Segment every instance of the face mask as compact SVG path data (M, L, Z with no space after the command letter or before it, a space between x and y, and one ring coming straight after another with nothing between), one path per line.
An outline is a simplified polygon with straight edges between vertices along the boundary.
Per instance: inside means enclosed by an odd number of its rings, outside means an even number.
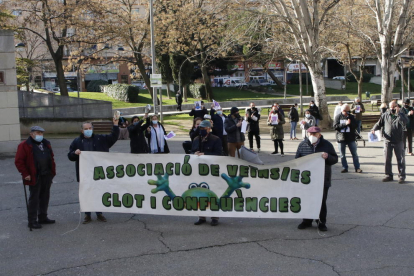
M252 106L251 109L255 109L255 106Z
M407 108L410 106L407 104L404 106Z
M311 104L312 108L314 105L315 104Z
M217 111L218 116L219 115L222 115L222 111Z
M34 139L35 141L40 142L43 140L43 135L36 135Z
M236 113L235 116L236 118L240 118L240 114L238 113Z
M139 122L134 122L133 125L137 125L138 123Z
M87 137L91 137L93 133L93 130L84 130L84 136Z
M209 133L206 132L208 131L204 129L201 130L200 128L200 135L204 137L205 136Z
M346 112L349 116L350 112L350 111L346 111Z
M393 113L396 113L396 109L391 109L392 114Z
M318 138L314 136L309 136L309 140L311 143L312 144L313 144L317 142L319 138Z
M152 120L152 124L156 125L158 122L158 120Z
M305 117L308 118L310 117L310 114L305 114Z

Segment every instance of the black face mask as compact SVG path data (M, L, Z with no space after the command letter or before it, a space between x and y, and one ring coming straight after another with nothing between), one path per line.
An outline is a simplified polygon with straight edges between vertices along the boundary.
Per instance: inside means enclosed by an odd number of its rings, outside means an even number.
M409 104L405 104L405 107L408 108L409 108Z
M240 118L240 114L238 113L237 112L234 116L237 118Z
M391 109L391 111L394 115L396 113L396 109Z
M384 113L387 109L388 108L382 108L382 110Z

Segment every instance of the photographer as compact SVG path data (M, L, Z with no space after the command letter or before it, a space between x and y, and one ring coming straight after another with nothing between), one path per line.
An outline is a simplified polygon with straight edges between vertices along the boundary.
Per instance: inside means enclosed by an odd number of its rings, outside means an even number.
M235 157L235 155L236 149L240 149L244 144L245 138L244 133L241 132L241 127L243 119L240 115L239 113L239 109L236 107L232 107L231 110L231 115L226 118L224 124L225 131L227 132L228 146L229 156L234 157Z

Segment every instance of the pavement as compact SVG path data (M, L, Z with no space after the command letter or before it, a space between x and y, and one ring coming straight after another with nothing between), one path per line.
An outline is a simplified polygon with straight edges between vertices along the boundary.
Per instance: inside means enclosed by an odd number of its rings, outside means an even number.
M78 186L75 175L75 166L66 156L72 137L65 139L51 139L57 163L57 173L51 191L49 217L58 221L53 225L45 225L43 229L30 231L27 226L26 209L20 175L15 168L13 156L0 158L0 185L1 189L0 204L0 275L224 275L413 275L414 263L414 206L414 157L407 156L407 183L402 185L395 182L383 183L384 161L382 143L359 144L358 151L363 174L353 173L352 158L348 157L350 173L340 174L341 164L333 166L333 183L328 195L328 232L318 232L316 227L304 230L297 230L300 220L274 219L222 218L218 227L212 227L208 224L194 226L195 217L140 215L105 213L108 223L97 222L93 213L94 221L87 225L79 224L81 218L79 213ZM273 150L273 144L268 135L262 135L262 151L259 155L266 164L278 163L293 159L299 141L285 140L285 157L270 155ZM181 145L188 137L180 136L168 141L173 153L183 153ZM129 153L129 141L122 140L117 142L111 151ZM334 132L324 134L334 144Z

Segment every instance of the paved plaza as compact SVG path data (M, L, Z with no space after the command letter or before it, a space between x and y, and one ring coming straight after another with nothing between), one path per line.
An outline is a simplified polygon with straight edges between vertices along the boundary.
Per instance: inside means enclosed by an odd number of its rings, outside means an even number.
M414 275L414 156L406 156L407 170L407 183L401 186L397 181L386 183L380 182L384 175L383 143L359 144L358 151L363 174L353 173L352 157L348 156L349 173L341 174L340 162L333 167L333 181L328 198L328 232L319 233L316 227L304 230L296 229L301 220L273 219L222 218L218 227L212 227L208 224L193 226L196 217L184 217L104 213L109 222L103 223L95 220L87 225L80 224L78 189L75 173L75 164L67 159L68 146L74 137L64 139L51 139L56 158L57 172L51 192L49 217L58 221L53 225L44 225L43 229L28 231L26 209L21 178L14 165L14 157L3 157L0 161L0 185L1 189L0 208L0 275L253 275ZM263 135L261 157L265 164L279 163L293 159L299 141L285 140L285 157L269 155L273 150L273 144L268 135ZM189 138L181 136L168 141L172 153L183 153L181 144ZM129 153L129 140L122 140L117 142L111 151ZM334 131L323 135L335 145ZM393 172L397 170L394 157Z

